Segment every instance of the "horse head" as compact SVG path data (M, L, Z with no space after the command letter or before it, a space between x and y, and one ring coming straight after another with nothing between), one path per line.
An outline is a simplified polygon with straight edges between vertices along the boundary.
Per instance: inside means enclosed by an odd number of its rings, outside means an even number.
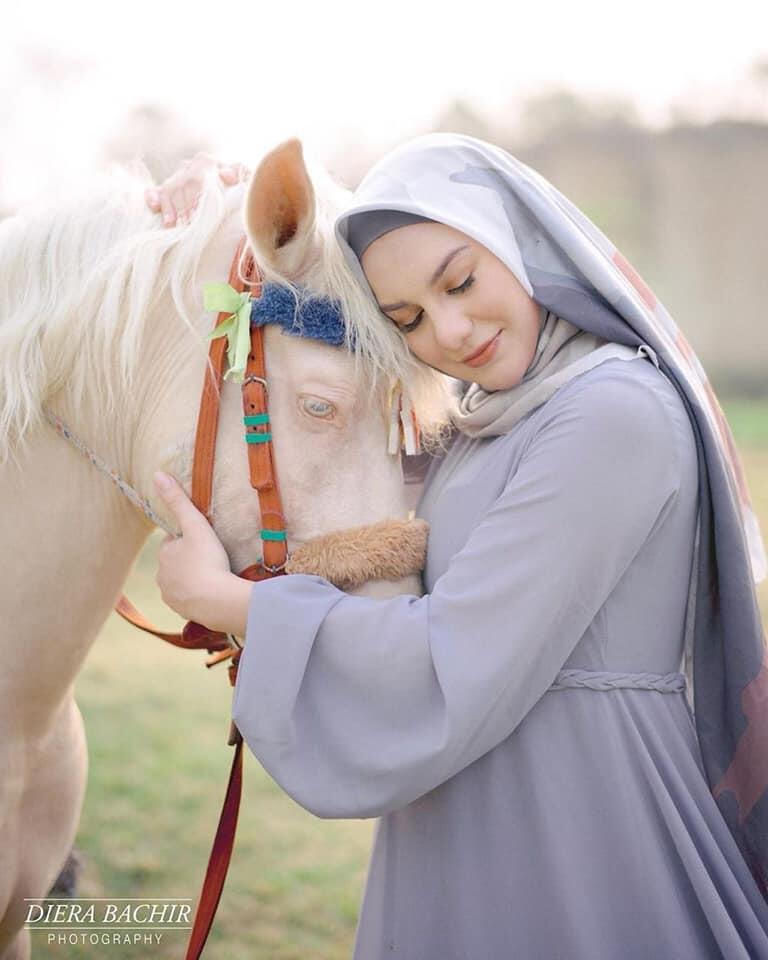
M387 400L393 377L407 378L410 369L405 350L348 273L331 228L348 195L323 174L310 177L299 144L288 141L263 159L247 188L224 190L212 174L191 224L165 230L144 204L144 180L126 172L89 185L87 192L51 209L27 210L0 223L0 501L7 506L3 521L4 575L0 586L5 664L0 681L0 767L5 771L0 799L0 843L5 850L0 888L0 951L29 948L29 932L22 930L25 898L44 897L73 843L85 788L86 758L82 721L73 696L73 681L153 523L119 491L130 485L170 528L173 522L153 495L152 474L159 468L176 475L189 491L196 422L214 317L203 309L203 285L226 278L244 226L265 279L304 298L321 297L338 305L345 329L344 344L334 346L266 324L265 343L271 426L290 549L328 531L404 516L406 506L399 458L387 452ZM258 495L250 485L239 385L228 378L222 385L211 516L236 572L255 562L260 554ZM446 391L415 373L411 384L427 435L445 410ZM85 456L50 427L47 416L58 416L90 452ZM99 462L115 483L93 467Z

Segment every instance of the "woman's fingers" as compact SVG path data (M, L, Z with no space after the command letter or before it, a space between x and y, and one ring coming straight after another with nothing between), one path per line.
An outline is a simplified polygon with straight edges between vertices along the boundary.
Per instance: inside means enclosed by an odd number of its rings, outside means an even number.
M144 194L146 203L154 213L160 213L160 198L157 189L153 188L148 188Z
M176 224L177 217L175 208L171 200L167 190L160 190L160 205L164 226L172 226Z
M236 184L238 181L238 174L232 166L227 165L219 167L219 177L224 184L230 186Z
M169 508L177 521L182 534L186 533L191 535L202 526L207 533L210 528L208 521L197 509L176 480L168 474L158 470L154 477L155 483L162 499Z
M219 164L210 154L200 153L155 188L150 188L145 191L145 200L151 210L162 215L164 225L168 227L187 222L196 208L204 186L206 176L212 168L216 168L221 182L226 186L231 186L246 180L250 172L242 164Z
M196 207L203 188L202 180L194 179L185 183L180 190L180 204L185 214L191 214Z
M251 177L251 170L245 165L241 163L234 163L230 164L220 165L219 176L226 185L233 185L246 182Z
M219 164L219 176L221 180L225 185L230 186L235 185L247 179L249 172L245 166L241 164Z

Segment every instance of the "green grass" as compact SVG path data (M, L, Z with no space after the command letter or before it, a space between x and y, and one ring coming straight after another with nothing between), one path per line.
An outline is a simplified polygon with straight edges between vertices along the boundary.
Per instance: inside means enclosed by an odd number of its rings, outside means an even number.
M768 542L768 445L760 447L742 447L743 461L752 502L757 515L763 535L764 541ZM757 586L757 593L764 624L768 633L768 578Z
M768 400L734 400L723 403L723 408L741 455L746 475L752 503L758 517L764 540L768 541ZM764 625L768 631L768 579L757 586L757 593Z
M723 403L723 408L737 444L741 448L748 448L757 447L768 448L768 400L733 400Z
M85 720L91 760L88 787L77 844L86 860L78 897L198 898L228 776L233 749L227 746L231 692L224 665L209 671L203 665L205 653L178 650L132 628L113 613L93 647L75 687ZM244 757L244 787L236 844L225 889L205 955L211 958L247 957L251 960L325 960L350 957L374 821L320 821L286 797L247 750ZM182 958L188 934L167 932L159 946L48 946L44 932L33 933L35 959L44 958ZM173 629L179 620L162 606L153 581L157 537L152 539L138 561L125 591L155 621Z
M78 893L79 897L189 897L196 903L229 771L232 749L226 746L231 695L224 665L209 671L202 665L205 654L178 650L132 629L113 613L99 636L76 683L77 697L86 722L90 760L89 784L77 844L87 861ZM373 827L372 821L328 821L315 819L286 796L246 750L243 795L237 841L230 872L205 956L213 960L246 957L250 960L339 960L350 957ZM726 412L741 448L753 498L764 532L768 526L768 404L727 404ZM35 960L81 958L182 958L187 934L166 932L160 946L47 946L43 932L33 933ZM151 539L135 566L125 592L156 622L173 629L180 621L162 606L153 580L158 537ZM758 589L764 621L768 623L768 582Z

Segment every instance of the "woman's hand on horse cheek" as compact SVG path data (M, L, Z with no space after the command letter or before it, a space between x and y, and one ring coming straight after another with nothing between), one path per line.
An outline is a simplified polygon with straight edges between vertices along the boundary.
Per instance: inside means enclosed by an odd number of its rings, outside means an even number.
M157 581L164 602L182 616L213 627L207 614L213 600L221 590L221 586L227 578L233 576L229 570L221 567L212 556L193 542L195 538L185 535L178 538L170 537L163 541L158 552L158 564Z
M205 617L206 610L232 575L227 553L207 520L194 506L176 481L164 474L157 474L155 482L159 493L181 528L181 537L166 537L159 549L157 579L164 601L181 615L214 627Z
M159 549L157 581L164 602L187 620L195 621L215 630L245 638L248 611L253 583L238 577L230 571L221 569L218 565L208 565L204 554L198 553L185 542L186 537L176 538L168 536Z

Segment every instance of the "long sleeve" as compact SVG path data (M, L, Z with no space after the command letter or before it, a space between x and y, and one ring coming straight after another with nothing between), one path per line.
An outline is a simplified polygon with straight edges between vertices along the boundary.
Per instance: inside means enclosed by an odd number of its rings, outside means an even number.
M254 585L232 714L248 746L274 778L299 803L321 817L374 817L404 806L445 781L508 737L546 690L647 539L663 521L680 483L676 441L679 424L670 414L670 400L642 383L619 373L579 379L561 390L545 407L517 467L429 594L381 600L347 596L320 577L295 574Z

